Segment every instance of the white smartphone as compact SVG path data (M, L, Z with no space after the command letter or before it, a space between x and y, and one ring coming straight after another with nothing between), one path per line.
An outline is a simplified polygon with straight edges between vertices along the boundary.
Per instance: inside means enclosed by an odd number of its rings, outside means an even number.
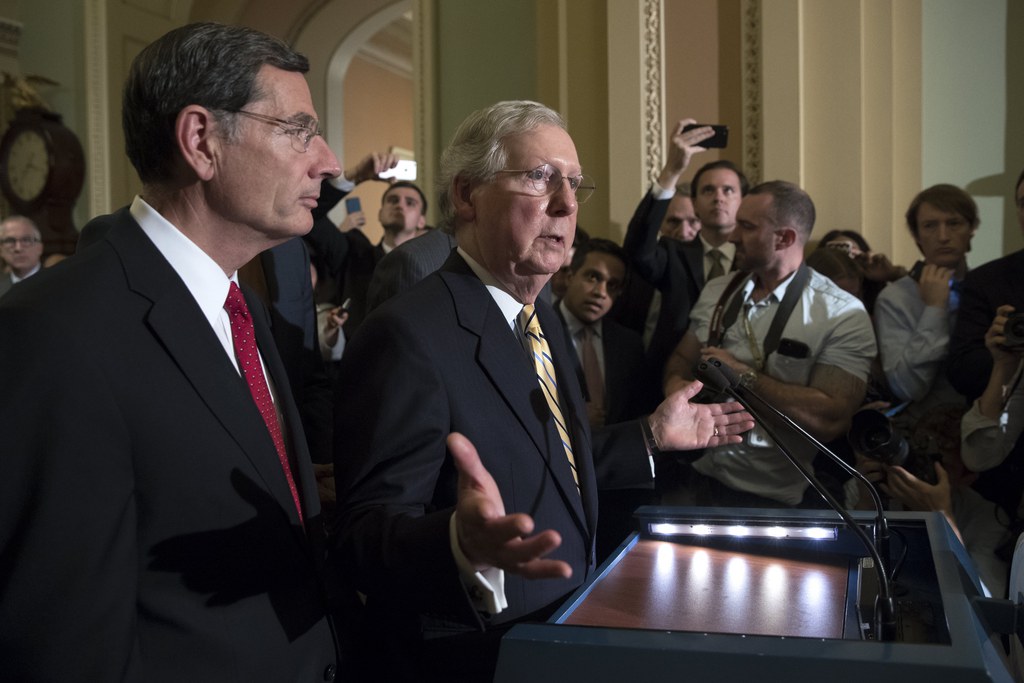
M416 179L417 175L417 162L413 160L399 160L395 167L379 174L379 177L383 179L394 178L398 180L407 180L411 181Z

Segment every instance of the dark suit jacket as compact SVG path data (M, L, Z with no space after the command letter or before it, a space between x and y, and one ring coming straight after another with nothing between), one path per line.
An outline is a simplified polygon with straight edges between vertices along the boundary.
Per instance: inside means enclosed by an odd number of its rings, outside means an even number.
M363 232L357 229L341 232L326 215L347 193L339 190L326 180L321 183L321 192L317 207L313 210L314 222L312 229L305 238L317 253L338 285L334 303L341 304L349 298L349 317L343 328L347 338L351 339L360 326L368 313L367 294L372 276L377 265L385 255L382 244L372 245Z
M371 311L386 300L408 289L431 273L439 269L449 257L456 244L454 236L440 229L432 229L424 234L401 244L382 258L375 268L368 288L367 299L367 312Z
M4 433L0 503L0 678L7 680L253 681L322 680L326 668L336 666L336 647L325 611L318 497L298 414L260 302L248 293L258 343L271 378L277 387L308 529L303 532L272 441L247 388L182 281L125 210L103 220L113 226L105 238L53 270L32 278L0 301L0 355L19 362L0 364L0 432Z
M272 333L289 378L313 461L319 463L331 463L333 416L332 389L319 347L315 306L310 275L309 254L303 239L295 238L261 253L259 257L266 286Z
M985 333L991 325L998 307L1005 304L1013 305L1018 312L1024 311L1024 249L970 270L964 279L955 329L950 341L949 361L947 374L954 388L972 401L982 394L988 382L993 364L992 358L984 343Z
M604 371L606 424L612 424L638 418L653 411L657 404L656 396L645 380L647 365L641 337L634 331L616 322L606 315L603 319L601 341L605 364ZM567 337L566 345L573 354L573 360L586 397L589 393L579 356L574 350L568 325L563 318L560 307L556 304L555 311L563 325L563 329Z
M319 348L315 306L310 278L309 253L302 239L295 238L261 253L258 258L263 290L261 294L269 307L271 328L276 345L284 364L295 401L298 406L311 457L317 463L330 463L333 402L331 386ZM81 251L100 240L116 225L118 213L95 218L83 227L76 250ZM239 272L240 281L250 285L248 266Z
M367 610L379 630L389 635L396 650L384 656L384 663L431 666L442 680L462 662L496 657L496 642L451 648L450 656L435 654L450 638L429 638L481 631L500 634L500 627L532 615L548 613L592 572L597 518L596 471L582 397L558 318L546 303L537 305L542 327L547 329L579 472L582 495L577 492L562 446L524 349L481 282L456 252L441 270L373 311L343 356L336 400L335 465L339 486L341 562L355 570L360 589L368 595ZM456 476L444 442L449 432L460 431L474 443L501 492L507 512L531 513L538 529L558 529L563 543L551 556L570 563L572 579L529 581L511 573L504 576L508 609L485 623L475 611L459 579L449 544L449 523L456 501ZM596 447L599 453L614 443L621 461L605 466L623 477L643 470L647 461L638 424L630 423L613 431Z
M629 224L623 245L630 257L634 273L649 282L662 293L661 311L647 353L654 380L661 386L661 373L666 362L688 327L690 312L704 284L702 245L698 240L686 243L671 239L656 239L670 200L657 200L649 192L639 204ZM649 295L642 313L645 319L650 300Z
M13 284L11 277L9 273L0 273L0 298L5 294L12 288Z

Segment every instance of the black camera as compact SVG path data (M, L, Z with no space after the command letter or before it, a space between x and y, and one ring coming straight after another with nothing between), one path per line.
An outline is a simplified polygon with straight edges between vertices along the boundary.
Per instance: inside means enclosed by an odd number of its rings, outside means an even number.
M916 444L913 448L903 434L884 413L871 409L863 409L854 414L848 434L848 440L853 450L865 456L881 462L887 466L901 466L917 478L932 484L938 483L933 464L942 458L929 443Z
M909 453L909 443L894 428L889 418L879 411L871 409L863 409L854 414L848 436L851 447L857 452L888 465L905 466Z
M1024 312L1014 312L1008 316L1004 328L1005 341L1004 346L1011 349L1018 349L1024 347Z

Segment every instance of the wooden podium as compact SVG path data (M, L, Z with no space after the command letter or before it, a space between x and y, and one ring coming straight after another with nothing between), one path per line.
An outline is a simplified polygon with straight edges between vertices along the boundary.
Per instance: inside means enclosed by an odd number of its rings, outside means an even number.
M518 624L502 640L496 683L598 681L798 681L802 680L955 683L1011 681L995 622L1012 622L1018 612L1013 602L986 599L967 553L940 514L934 513L891 513L888 519L895 538L891 554L900 558L894 584L901 624L896 642L875 642L870 626L875 584L874 571L864 566L867 553L854 534L830 511L685 508L642 508L637 512L639 528L545 624ZM869 525L874 516L857 514L858 523Z

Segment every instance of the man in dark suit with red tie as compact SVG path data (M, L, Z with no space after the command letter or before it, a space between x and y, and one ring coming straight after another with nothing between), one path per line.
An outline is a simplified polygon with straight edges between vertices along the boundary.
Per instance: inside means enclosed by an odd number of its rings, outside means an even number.
M752 425L736 405L723 411L688 403L688 394L676 394L650 417L609 428L592 439L579 385L557 315L537 295L564 261L575 231L577 204L592 192L562 118L543 104L505 101L469 115L440 161L442 225L454 232L459 247L440 270L370 314L342 360L336 406L335 459L340 515L338 562L353 573L366 599L366 640L359 649L378 680L491 681L501 636L514 622L544 618L593 571L598 480L651 480L649 447L687 448L739 441L738 432Z
M171 31L136 56L124 92L123 118L127 151L144 187L131 206L99 219L106 235L61 266L29 280L0 302L0 356L11 361L0 365L0 431L4 436L0 485L0 679L24 681L332 681L340 656L327 611L320 506L300 418L259 297L238 289L236 270L261 252L309 230L322 179L339 174L338 161L322 139L304 75L309 62L279 40L246 28L196 23Z

